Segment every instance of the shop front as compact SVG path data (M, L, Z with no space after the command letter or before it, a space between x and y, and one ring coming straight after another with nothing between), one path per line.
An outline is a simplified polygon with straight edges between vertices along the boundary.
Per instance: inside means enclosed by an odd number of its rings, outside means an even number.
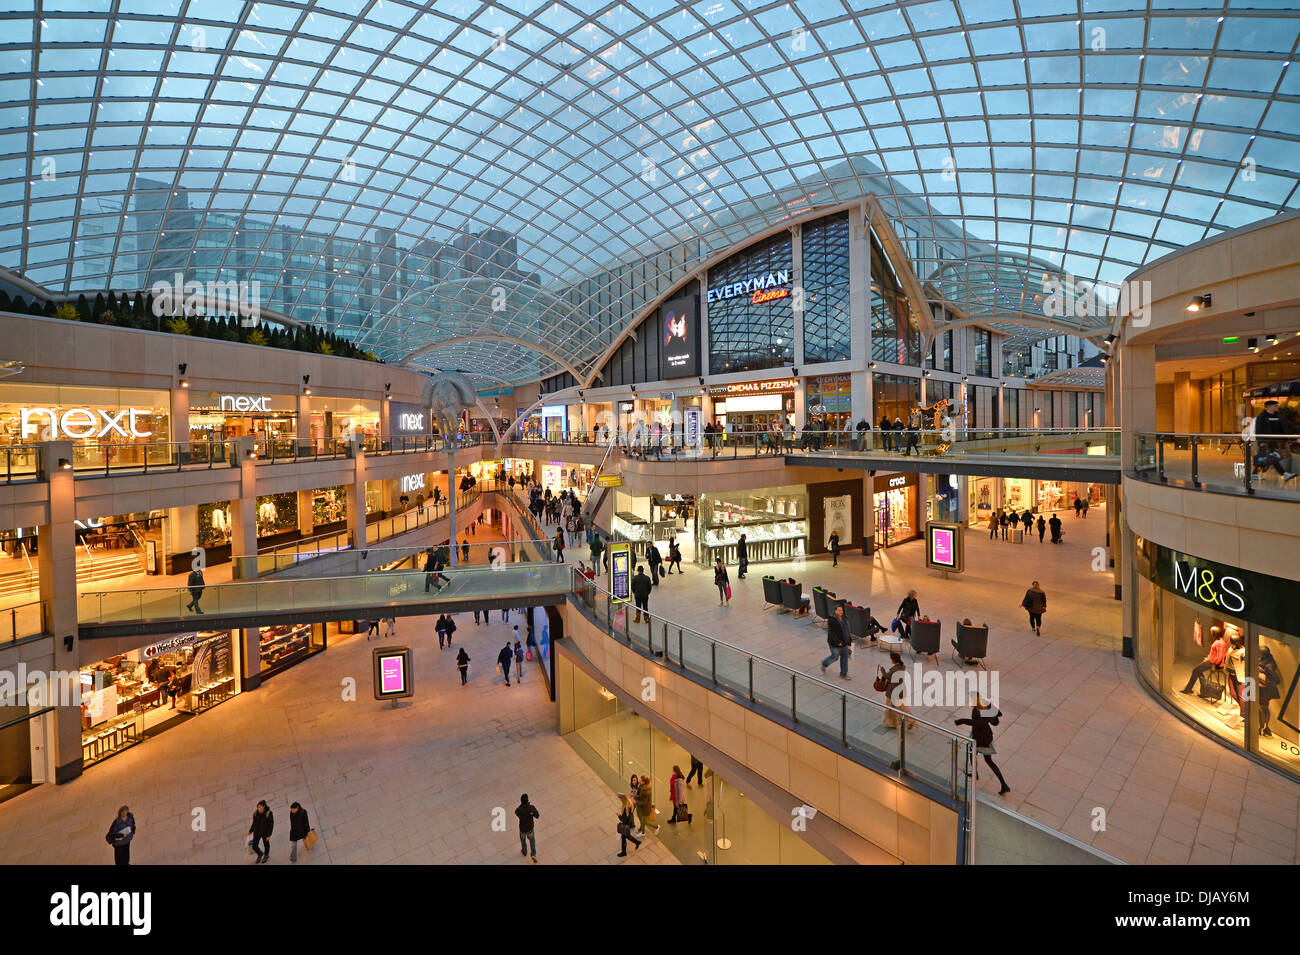
M788 378L734 383L712 387L709 392L714 401L714 418L726 428L730 434L739 435L771 431L774 427L784 427L786 422L797 425L794 419L797 379Z
M861 478L808 485L810 525L809 554L828 553L831 534L837 534L840 549L845 552L862 546L862 527L864 514L863 483Z
M915 473L878 475L874 478L873 495L873 506L875 514L875 547L887 547L921 538L923 534L923 527L918 519L919 475Z
M552 405L550 406L543 406L541 415L542 431L547 441L559 442L568 438L569 430L568 412L566 405Z
M274 447L276 454L291 454L297 428L297 397L292 395L247 394L209 392L190 394L189 440L197 442L222 441L245 436L254 436L262 449Z
M1134 579L1136 590L1136 658L1139 675L1150 689L1191 722L1230 745L1241 748L1300 779L1300 620L1294 611L1297 582L1249 571L1183 553L1136 537Z
M808 379L806 397L807 417L814 421L814 429L828 431L841 431L851 427L851 380L848 374L815 376Z
M380 401L338 397L320 397L314 396L310 399L310 436L314 439L354 437L359 440L372 438L379 433Z
M737 544L742 533L746 536L748 558L751 563L790 560L807 555L809 545L809 493L805 486L784 486L700 495L696 516L695 550L697 563L710 567L719 556L730 566L736 563Z
M926 498L925 520L950 523L959 520L960 478L956 475L924 475Z
M260 663L260 674L263 679L280 672L326 649L327 643L327 624L300 623L258 628Z
M0 446L28 446L48 440L70 440L74 446L74 467L85 468L144 466L147 454L150 464L170 463L168 442L172 440L170 416L171 396L166 390L89 387L58 385L0 383ZM10 466L17 471L26 465L16 456Z
M585 465L566 464L565 462L551 461L541 465L541 482L544 490L549 489L554 495L569 489L576 492L583 497L595 475L596 468Z
M116 654L80 670L83 756L83 765L96 763L210 708L239 693L240 679L238 646L230 630L178 634L129 652Z
M1087 500L1091 508L1105 503L1105 485L1091 482L1073 482L1044 479L970 477L969 481L970 491L970 503L967 518L969 524L986 524L992 511L1003 508L1022 513L1026 510L1039 514L1050 514L1055 511L1071 510L1076 494L1080 500Z

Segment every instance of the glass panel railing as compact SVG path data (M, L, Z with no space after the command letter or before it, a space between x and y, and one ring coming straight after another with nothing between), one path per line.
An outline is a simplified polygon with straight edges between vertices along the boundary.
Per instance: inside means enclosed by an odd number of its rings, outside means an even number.
M1134 437L1134 460L1129 475L1145 482L1226 493L1286 499L1300 499L1300 481L1296 478L1300 463L1300 436L1287 435L1243 437L1239 434L1155 433L1136 433Z
M9 483L20 481L34 480L39 474L41 466L40 448L30 446L8 446L0 449L0 482Z
M42 603L35 601L0 610L0 645L45 633Z
M222 441L194 441L190 442L171 442L78 444L73 447L72 468L78 477L92 476L120 471L144 471L178 470L195 467L207 468L233 465L233 444Z
M107 592L86 590L78 595L79 621L83 626L183 619L188 623L201 622L202 616L251 614L281 611L305 612L446 602L475 598L518 598L521 603L535 595L572 591L571 570L566 564L531 563L444 571L441 589L425 592L425 573L416 570L385 572L340 577L272 580L209 585L201 588L171 587Z

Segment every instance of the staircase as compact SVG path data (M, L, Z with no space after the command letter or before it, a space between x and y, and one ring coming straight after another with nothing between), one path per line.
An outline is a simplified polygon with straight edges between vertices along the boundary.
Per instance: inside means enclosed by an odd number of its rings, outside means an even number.
M135 549L111 554L103 553L90 560L82 552L78 555L76 576L78 584L121 577L142 572L144 568L142 553ZM0 573L0 599L27 593L37 594L39 588L39 575L33 562L33 568Z
M594 527L594 520L609 492L610 488L599 486L598 481L604 471L615 446L615 441L610 441L600 464L596 469L584 496L583 506L581 516L585 526Z

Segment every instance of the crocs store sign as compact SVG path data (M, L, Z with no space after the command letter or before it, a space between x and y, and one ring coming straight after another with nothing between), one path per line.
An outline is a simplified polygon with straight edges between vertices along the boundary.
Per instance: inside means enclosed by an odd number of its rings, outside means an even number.
M74 408L59 412L52 408L20 408L21 420L21 437L55 441L61 437L75 439L102 439L114 436L125 438L146 438L152 435L151 431L141 430L137 421L154 413L146 409L129 408L112 411L102 409Z

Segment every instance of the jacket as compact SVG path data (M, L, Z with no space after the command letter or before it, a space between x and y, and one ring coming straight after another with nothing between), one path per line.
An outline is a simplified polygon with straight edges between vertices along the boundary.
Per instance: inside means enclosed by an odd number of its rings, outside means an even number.
M662 556L655 545L651 544L646 552L646 559L651 565L662 563Z
M747 540L740 540L737 544L737 552L738 560L743 561L748 561L748 544Z
M643 572L639 572L633 578L631 582L631 590L634 595L641 598L645 598L649 596L652 588L652 580Z
M978 748L992 746L993 737L992 726L998 725L1001 714L996 708L981 710L972 708L971 718L957 719L955 725L968 725L972 727L971 735Z
M249 832L255 839L262 838L268 838L272 835L274 825L273 812L268 808L264 814L255 811L250 828Z
M193 570L188 576L187 583L187 587L191 589L201 589L206 585L202 573L197 570Z
M513 650L507 645L498 655L498 662L508 675L513 659Z
M829 539L829 549L831 553L836 554L840 552L840 541L838 533L833 533Z
M126 820L115 817L106 835L107 840L114 846L129 844L133 838L136 831L136 826L133 813L128 812Z
M685 802L684 785L684 776L675 772L670 779L669 784L669 792L670 802L675 805L680 804Z
M521 834L528 834L534 832L534 820L540 818L540 814L536 808L530 803L523 802L516 808L515 813L519 821L519 830Z
M827 637L828 645L832 647L841 647L845 645L847 640L843 622L836 615L832 614L827 621Z
M458 668L464 668L468 666L470 662L470 658L463 647L458 652L456 663Z
M603 551L604 547L603 540L598 536L592 538L590 546L590 551L593 559Z
M1031 613L1037 614L1041 614L1045 612L1047 604L1045 592L1031 587L1026 592L1022 601L1022 607Z
M291 810L289 815L290 821L290 828L289 837L290 841L299 841L305 838L308 834L310 830L310 824L306 810L301 808L296 811Z
M916 617L919 613L919 603L917 599L909 596L904 598L899 607L897 612L897 616L904 619Z

